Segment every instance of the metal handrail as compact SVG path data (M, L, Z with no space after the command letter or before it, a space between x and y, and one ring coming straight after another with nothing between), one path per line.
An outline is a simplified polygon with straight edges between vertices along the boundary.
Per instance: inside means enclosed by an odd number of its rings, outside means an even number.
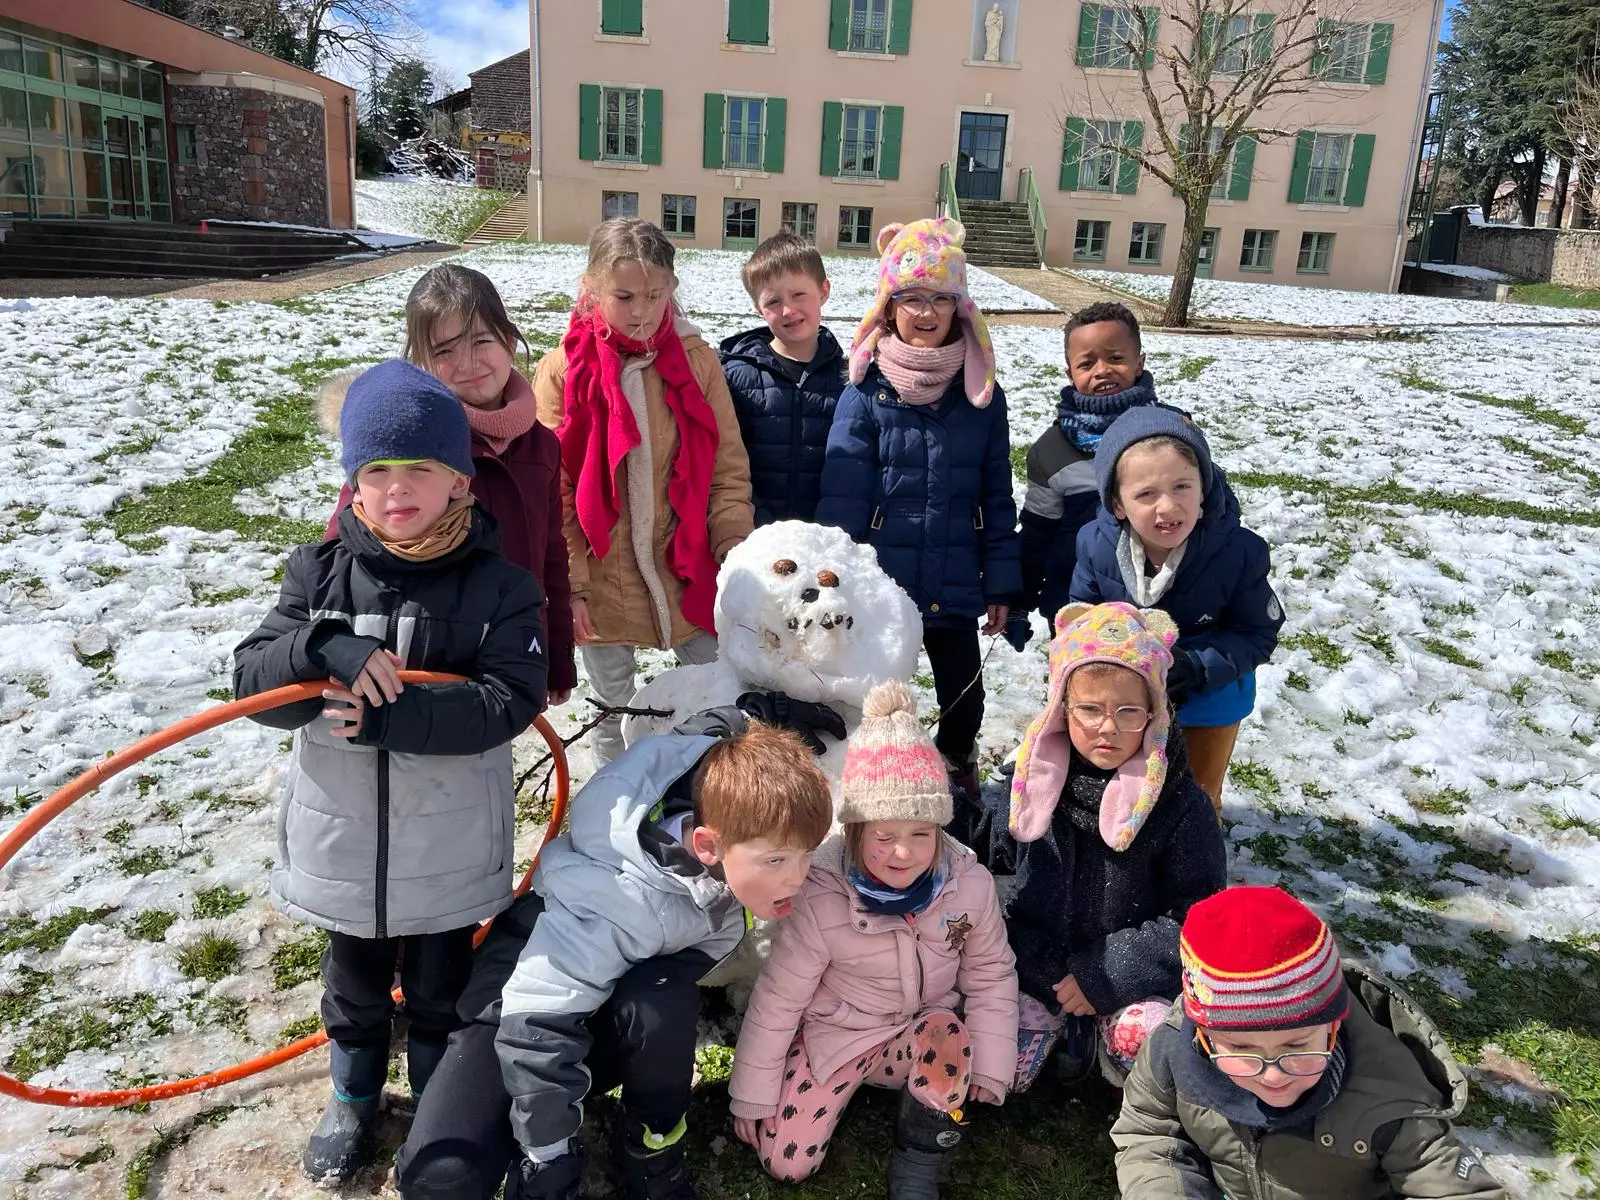
M1034 168L1024 167L1019 170L1018 191L1018 198L1027 205L1029 220L1042 266L1045 258L1048 230L1041 197L1037 189Z
M960 209L954 181L954 169L951 163L941 163L939 173L938 192L936 212L938 216L960 221Z

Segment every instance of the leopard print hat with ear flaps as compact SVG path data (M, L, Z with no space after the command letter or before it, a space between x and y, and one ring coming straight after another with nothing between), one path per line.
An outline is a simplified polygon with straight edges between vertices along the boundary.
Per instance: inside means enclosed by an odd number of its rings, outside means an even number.
M1056 635L1049 647L1050 685L1046 706L1030 725L1019 748L1012 786L1009 827L1017 841L1035 841L1048 830L1070 768L1072 750L1065 701L1070 675L1089 663L1109 663L1129 669L1146 681L1153 717L1145 729L1142 747L1123 764L1105 788L1099 811L1099 834L1110 848L1121 853L1131 845L1159 798L1166 781L1170 724L1166 680L1179 630L1170 617L1158 609L1141 610L1123 601L1098 605L1076 604L1063 607L1055 619Z
M862 382L884 329L891 296L896 292L917 289L957 295L956 315L965 341L964 384L969 401L978 409L989 405L995 382L995 357L986 320L968 293L964 226L949 218L935 218L885 226L876 237L880 261L877 294L853 339L849 359L849 379L854 385Z

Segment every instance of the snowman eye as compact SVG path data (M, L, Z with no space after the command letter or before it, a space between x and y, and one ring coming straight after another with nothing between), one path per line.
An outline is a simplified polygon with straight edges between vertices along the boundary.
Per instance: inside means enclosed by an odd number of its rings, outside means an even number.
M787 559L781 559L774 562L772 566L774 573L782 576L793 575L798 569L797 565L793 560Z
M831 570L824 569L818 572L817 579L818 583L822 586L831 588L839 586L839 577Z

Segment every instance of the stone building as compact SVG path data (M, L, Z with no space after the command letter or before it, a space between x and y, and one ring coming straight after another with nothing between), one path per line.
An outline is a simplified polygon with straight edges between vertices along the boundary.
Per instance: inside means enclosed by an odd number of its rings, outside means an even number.
M469 74L469 87L433 103L434 112L448 114L461 130L461 147L474 153L477 185L521 192L525 188L531 161L531 91L529 50L523 50Z

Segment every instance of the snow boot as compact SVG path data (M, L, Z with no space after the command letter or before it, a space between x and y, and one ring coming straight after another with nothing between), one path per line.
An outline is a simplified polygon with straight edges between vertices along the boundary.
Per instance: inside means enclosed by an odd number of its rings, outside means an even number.
M586 1153L575 1138L568 1153L549 1162L538 1164L520 1154L517 1166L508 1176L504 1195L506 1200L579 1200L586 1162Z
M619 1124L620 1156L627 1200L698 1200L698 1194L688 1178L682 1141L687 1124L683 1118L667 1134L656 1134L641 1122L625 1116Z
M1094 1073L1098 1062L1099 1036L1094 1017L1066 1015L1062 1032L1051 1057L1057 1082L1066 1088L1075 1088L1086 1082Z
M965 796L968 801L977 802L979 797L980 785L976 762L971 760L957 760L945 755L944 760L951 786Z
M965 1122L959 1111L948 1113L920 1104L907 1089L901 1093L895 1132L895 1148L891 1155L887 1174L888 1200L939 1200L938 1180L941 1168L947 1155L962 1139Z
M441 1040L435 1035L420 1035L413 1029L407 1035L407 1068L408 1080L413 1099L420 1099L428 1082L448 1052L448 1039Z
M366 1164L370 1148L370 1133L377 1122L383 1086L387 1074L388 1046L347 1047L335 1042L330 1044L330 1065L334 1091L301 1159L304 1173L314 1181L347 1181Z

